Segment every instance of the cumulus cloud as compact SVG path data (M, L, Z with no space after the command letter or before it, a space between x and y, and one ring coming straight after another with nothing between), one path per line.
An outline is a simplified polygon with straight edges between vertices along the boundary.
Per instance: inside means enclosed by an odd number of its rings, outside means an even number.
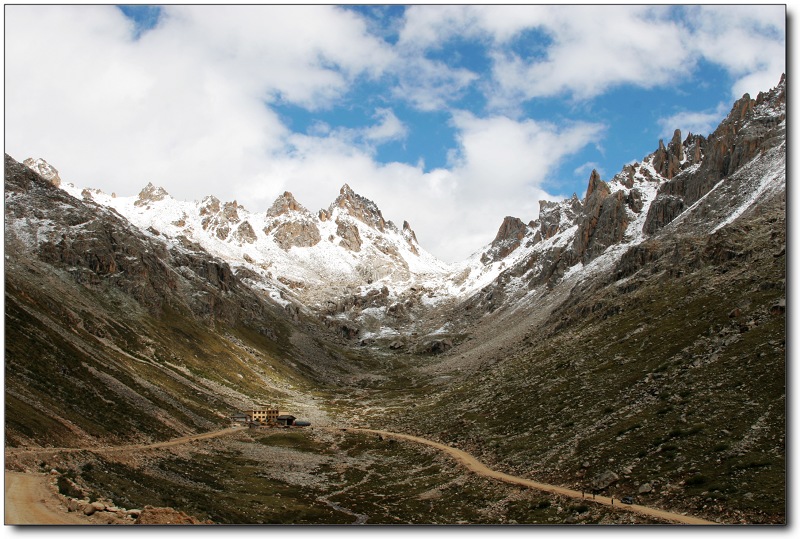
M733 98L773 86L785 68L785 8L779 5L729 6L502 6L415 6L408 10L398 42L417 51L436 50L452 39L476 38L489 44L488 54L493 64L491 80L483 81L490 105L497 110L513 110L519 103L539 97L567 95L577 100L591 99L614 87L627 84L645 88L669 84L689 78L701 59L720 65L737 79L731 89ZM537 31L550 42L541 55L522 54L509 45L526 32Z
M131 189L150 180L160 182L176 196L192 198L203 192L225 191L231 185L256 178L265 161L285 150L289 131L268 104L273 100L289 101L313 109L327 106L349 88L349 81L359 76L376 77L393 56L383 41L367 35L364 24L354 14L332 7L318 6L322 11L309 12L309 6L241 6L229 9L218 6L174 6L167 8L157 27L136 39L134 25L112 6L10 6L6 12L7 28L6 96L9 104L5 121L14 135L7 140L7 152L24 155L36 149L63 171L61 176L109 190Z
M499 49L493 53L496 92L492 99L493 105L501 107L515 100L527 100L537 97L567 94L576 99L587 99L597 96L615 85L628 84L649 88L689 74L694 63L681 36L681 29L672 19L665 8L630 6L574 6L566 8L552 6L543 12L538 27L553 40L544 57L527 58L508 50Z
M745 93L751 93L754 97L758 91L775 86L786 67L785 31L786 17L785 6L777 5L768 6L756 5L728 5L724 6L698 6L690 8L687 15L692 43L698 54L708 60L724 67L736 80L731 89L731 97L736 100Z
M535 219L539 200L554 198L542 189L562 162L603 137L606 127L597 121L559 121L559 125L519 114L523 104L544 95L588 100L621 83L649 87L687 80L701 59L721 67L734 78L733 94L774 86L784 65L785 22L781 8L696 7L678 13L667 7L605 6L412 6L386 28L355 10L331 6L167 6L153 28L142 32L114 6L7 6L5 10L6 151L16 158L43 157L57 167L65 181L131 196L152 180L180 199L199 199L210 193L226 200L236 198L254 212L265 209L286 189L312 210L329 205L344 182L376 202L389 219L410 221L423 245L442 258L455 261L491 240L504 215ZM446 112L454 137L447 166L428 171L420 164L378 162L380 145L412 138L416 128L403 114L406 110ZM316 114L354 102L354 87L381 88L359 107L366 126L312 118ZM491 69L481 73L447 59L447 43L469 40L485 55ZM677 114L658 125L701 133L718 110ZM312 117L303 133L295 132L282 112L287 105L305 110ZM536 54L525 53L519 46L532 32L543 39ZM467 111L463 97L485 91L483 105Z
M660 136L666 140L672 138L675 129L680 129L681 133L684 138L690 133L708 136L727 115L730 110L730 106L721 102L714 110L700 111L682 111L669 116L659 119L658 123L661 128Z
M375 113L374 118L379 120L379 123L366 129L364 135L366 139L374 142L379 143L395 140L402 140L408 135L408 127L400 120L397 117L391 109L385 108L378 108Z

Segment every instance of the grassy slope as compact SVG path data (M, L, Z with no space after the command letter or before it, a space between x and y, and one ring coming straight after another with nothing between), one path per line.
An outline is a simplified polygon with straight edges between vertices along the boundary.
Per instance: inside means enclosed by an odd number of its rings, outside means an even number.
M285 321L275 318L262 321L269 333L247 328L213 327L187 313L168 308L161 317L150 314L122 294L85 287L49 271L40 271L34 262L10 261L6 277L5 341L6 375L6 444L34 443L61 447L82 442L85 436L114 443L136 439L166 439L182 433L210 429L227 422L224 415L258 402L285 402L285 387L311 387L304 375L289 367L287 359L295 352L289 340L292 331Z
M58 468L90 498L108 497L121 507L140 507L147 504L171 506L203 519L226 524L422 524L581 523L648 522L643 518L578 501L544 494L469 475L438 451L415 444L400 443L368 435L310 429L300 430L275 429L264 431L243 431L234 437L205 442L167 452L151 453L134 457L121 455L98 457L88 453L67 456Z
M769 310L785 293L785 255L775 256L785 242L785 207L779 202L772 208L706 239L682 238L669 245L653 244L648 247L660 252L658 259L627 279L597 283L577 294L521 345L497 353L495 366L476 373L432 399L420 400L397 425L459 445L504 469L525 473L545 481L588 488L596 475L610 468L621 476L611 493L637 496L639 501L704 514L727 521L783 522L785 514L785 316ZM651 494L638 494L639 485L656 483Z

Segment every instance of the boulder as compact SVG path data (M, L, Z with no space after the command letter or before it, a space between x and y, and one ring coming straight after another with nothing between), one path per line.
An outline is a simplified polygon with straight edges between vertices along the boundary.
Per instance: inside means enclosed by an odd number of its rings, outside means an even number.
M38 174L44 179L56 187L60 187L62 181L57 170L43 159L28 158L24 160L23 164Z
M69 512L77 512L80 508L80 504L78 500L74 498L69 498L66 504Z
M653 489L652 485L649 483L644 483L639 487L638 492L638 493L643 494L651 492Z
M204 524L200 520L185 513L168 507L158 507L146 506L140 513L134 524L148 524L153 525L176 524L180 525L193 524ZM204 523L211 523L209 521Z
M592 481L591 485L593 489L598 490L602 490L606 488L619 480L619 476L614 472L610 470L606 470L595 477Z
M785 298L782 298L770 307L770 314L775 315L780 315L785 313L786 309L786 302Z

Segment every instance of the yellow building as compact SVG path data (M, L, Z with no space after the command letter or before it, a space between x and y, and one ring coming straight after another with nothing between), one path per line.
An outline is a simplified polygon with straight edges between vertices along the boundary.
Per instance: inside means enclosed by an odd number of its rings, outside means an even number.
M277 423L277 419L280 414L278 408L267 408L261 407L258 409L253 409L251 413L251 421L256 422L271 424Z

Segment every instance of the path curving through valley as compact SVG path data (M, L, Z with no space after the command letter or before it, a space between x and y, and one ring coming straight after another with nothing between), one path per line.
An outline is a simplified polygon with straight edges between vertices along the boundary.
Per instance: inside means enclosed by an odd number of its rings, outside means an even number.
M675 523L694 525L713 525L718 523L700 518L667 511L635 504L622 504L619 500L604 496L587 497L580 491L538 482L520 477L493 470L466 452L422 437L380 430L361 428L346 428L341 430L353 432L369 433L418 443L430 446L440 450L448 454L470 471L485 477L546 492L570 497L611 507Z
M597 496L590 498L580 491L543 483L493 470L465 451L421 437L387 431L363 428L345 428L321 427L325 430L337 430L356 433L368 433L428 445L446 453L470 471L481 476L525 487L595 503L675 523L693 525L709 525L718 523L700 518L634 504L624 504L607 496ZM5 524L80 524L76 517L55 510L54 495L47 486L47 476L5 471ZM242 431L240 426L194 435L186 436L163 442L94 448L46 448L28 449L6 448L7 453L31 454L87 451L101 453L154 449L158 449L226 435Z

